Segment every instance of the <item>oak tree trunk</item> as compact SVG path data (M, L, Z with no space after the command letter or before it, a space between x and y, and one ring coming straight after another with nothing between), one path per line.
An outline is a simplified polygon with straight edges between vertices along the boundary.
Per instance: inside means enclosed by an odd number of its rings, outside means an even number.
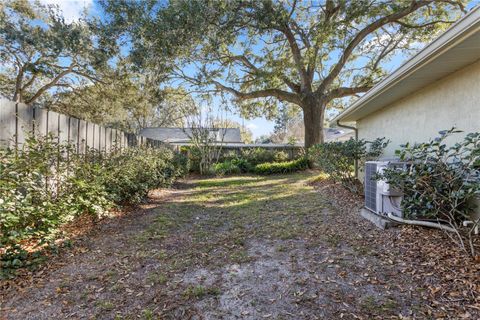
M316 99L312 99L303 105L303 116L305 131L305 148L308 148L316 144L323 143L324 141L324 134L323 130L324 124L324 104Z

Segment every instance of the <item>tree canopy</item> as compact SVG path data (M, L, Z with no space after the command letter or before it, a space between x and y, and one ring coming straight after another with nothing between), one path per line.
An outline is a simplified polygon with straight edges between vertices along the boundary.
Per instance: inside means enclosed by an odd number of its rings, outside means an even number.
M99 81L96 71L107 66L107 62L113 48L96 36L93 29L86 23L81 21L67 23L57 8L53 6L46 6L39 3L25 0L8 0L0 4L0 58L2 62L0 66L0 94L5 96L17 102L34 103L55 89L57 91L77 85L80 79L87 79L91 82Z
M195 106L190 96L183 90L169 87L163 88L153 79L146 74L140 74L133 72L128 67L117 67L114 72L101 76L108 79L108 82L98 82L91 85L80 86L72 90L56 95L50 106L57 111L97 123L117 128L129 132L137 132L145 127L164 126L182 126L184 118L195 111Z
M353 1L337 0L313 1L253 1L243 0L221 1L203 1L177 0L165 4L155 1L121 2L106 0L103 5L109 17L109 24L117 31L125 32L132 46L132 56L137 64L155 69L162 73L169 71L173 79L179 79L193 88L202 89L206 92L226 92L231 94L245 115L274 115L279 101L293 104L302 108L305 127L305 141L306 147L323 141L323 126L325 110L331 101L367 92L385 72L384 65L395 54L418 48L419 43L430 40L459 16L464 7L461 0L436 0L382 1L360 0Z

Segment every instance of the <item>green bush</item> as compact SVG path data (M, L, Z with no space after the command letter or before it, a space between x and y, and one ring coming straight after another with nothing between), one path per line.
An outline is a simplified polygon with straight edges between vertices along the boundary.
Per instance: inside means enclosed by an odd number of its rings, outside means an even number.
M0 255L24 256L18 250L18 246L22 241L31 239L40 244L50 241L57 235L59 226L81 214L86 213L99 217L115 204L140 202L150 189L169 186L179 177L188 172L188 159L168 149L133 148L107 154L102 154L90 151L85 155L76 155L73 148L68 145L60 144L52 137L39 138L29 137L21 150L0 149ZM11 249L17 252L12 255Z
M190 160L185 154L181 153L174 153L173 163L175 164L175 168L176 170L175 172L177 177L182 177L188 174L190 170L191 163Z
M233 168L233 163L239 168L241 173L254 172L255 165L268 162L281 162L288 161L289 157L285 151L281 151L263 148L246 148L239 152L232 150L226 150L218 158L213 160L221 161L216 164L212 165L213 173L223 175L237 173L237 170ZM201 153L196 146L185 146L181 148L181 152L188 155L188 158L190 162L190 170L193 172L200 172ZM230 166L232 170L226 170Z
M274 161L277 162L284 162L289 160L289 155L284 151L278 151L274 153Z
M245 159L241 158L237 158L232 160L232 163L237 166L240 170L241 173L249 173L254 171L254 166L249 162Z
M296 160L283 162L276 162L264 163L256 165L254 171L255 173L264 175L273 174L280 174L291 173L307 169L308 167L308 160L305 156Z
M241 171L239 167L232 161L227 160L223 162L215 164L213 167L214 171L215 174L220 176L233 174L237 174L241 173Z
M66 147L59 145L51 136L40 140L29 138L26 142L23 149L18 152L10 149L0 151L0 247L7 247L27 238L36 237L43 239L57 226L70 218L74 214L75 208L72 202L71 186L67 182L57 187L53 186L50 182L59 177L65 176L67 171L65 155L68 151Z
M462 249L475 256L472 238L473 231L480 221L476 220L467 227L463 226L464 220L472 220L471 214L473 210L471 200L480 193L480 132L467 134L464 140L450 147L445 144L445 140L451 135L460 131L452 129L447 131L441 131L439 137L429 142L412 145L408 144L403 145L401 150L397 151L398 158L408 163L407 170L391 168L387 169L377 178L384 179L395 188L403 191L404 196L401 204L403 213L407 219L432 219L447 224L455 230L455 236L450 237L459 244Z
M279 162L288 160L288 154L283 151L279 151L262 148L253 148L251 149L243 149L240 158L245 160L249 162L250 164L255 165L262 163L271 162Z
M239 157L239 155L236 150L230 150L223 152L223 154L221 156L222 161L232 160L240 158Z
M180 150L181 152L189 162L189 170L192 172L200 172L201 153L199 149L193 146L182 146Z
M184 174L187 169L188 162L183 155L176 155L170 150L166 148L161 149L143 148L132 148L119 153L105 156L102 160L103 165L101 178L111 200L116 203L138 203L146 196L149 190L160 187L169 187L175 179Z
M313 165L328 174L334 180L342 183L348 189L353 192L357 193L361 193L361 186L354 174L354 165L357 160L359 168L363 168L363 163L367 160L377 159L382 153L389 142L383 138L379 138L371 142L351 139L347 141L339 142L331 142L315 145L308 150L308 156Z

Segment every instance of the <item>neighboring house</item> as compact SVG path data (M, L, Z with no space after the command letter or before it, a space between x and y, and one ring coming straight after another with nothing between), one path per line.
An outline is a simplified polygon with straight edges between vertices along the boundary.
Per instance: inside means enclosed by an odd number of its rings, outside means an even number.
M150 138L170 143L174 145L184 145L189 144L193 134L191 128L177 128L155 127L141 129L140 135ZM212 142L228 144L243 144L239 128L208 128L209 134Z
M358 138L369 140L384 136L391 141L384 154L385 158L391 158L400 145L409 142L424 142L438 136L438 131L452 128L454 126L466 133L480 131L480 8L477 7L453 25L443 34L366 93L346 110L334 119L332 123L355 126L358 130ZM453 143L463 138L463 134L457 134L447 142Z
M354 131L350 129L336 128L325 128L324 131L324 137L325 142L342 141L346 141L350 139L355 137L355 135Z

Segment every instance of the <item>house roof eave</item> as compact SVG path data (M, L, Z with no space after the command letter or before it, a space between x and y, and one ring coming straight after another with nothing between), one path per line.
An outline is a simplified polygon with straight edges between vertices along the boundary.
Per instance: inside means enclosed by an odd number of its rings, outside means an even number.
M333 119L332 124L338 121L347 122L354 122L412 93L421 89L431 83L475 62L480 59L480 6L477 6L432 42L388 76L382 80L344 111Z

